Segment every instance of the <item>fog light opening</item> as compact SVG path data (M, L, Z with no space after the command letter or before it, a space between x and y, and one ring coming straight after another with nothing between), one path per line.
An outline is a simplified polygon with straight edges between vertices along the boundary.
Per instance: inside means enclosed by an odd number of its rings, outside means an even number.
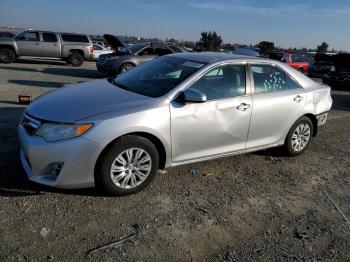
M56 180L60 173L63 167L64 163L62 162L53 162L55 163L51 163L48 165L47 166L42 173L43 176L45 176L49 177L54 180Z

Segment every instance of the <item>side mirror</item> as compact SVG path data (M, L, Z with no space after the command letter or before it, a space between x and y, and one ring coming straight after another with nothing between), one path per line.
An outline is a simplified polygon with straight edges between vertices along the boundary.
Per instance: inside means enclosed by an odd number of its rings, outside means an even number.
M190 88L188 88L188 89L184 91L184 98L185 102L190 102L201 103L207 101L206 95L200 91L196 89Z

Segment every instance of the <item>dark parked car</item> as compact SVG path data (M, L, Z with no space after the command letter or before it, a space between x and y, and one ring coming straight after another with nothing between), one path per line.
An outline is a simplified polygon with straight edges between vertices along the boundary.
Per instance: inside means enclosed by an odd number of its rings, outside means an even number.
M312 66L309 67L309 71L308 73L309 77L322 77L326 74L329 73L332 67L333 65L334 67L334 63L332 60L332 56L331 56L324 54L316 54L315 57L315 61Z
M102 55L98 58L96 62L96 66L99 72L105 73L109 75L116 75L131 69L137 66L153 59L157 57L173 53L178 53L180 50L174 50L164 43L159 41L160 42L142 42L134 44L130 46L124 45L117 37L110 35L105 34L104 37L116 52L110 54Z
M343 54L338 54L333 56L332 58L334 65L331 69L330 72L323 76L323 83L327 84L333 88L331 89L350 91L350 54L348 53L341 53Z

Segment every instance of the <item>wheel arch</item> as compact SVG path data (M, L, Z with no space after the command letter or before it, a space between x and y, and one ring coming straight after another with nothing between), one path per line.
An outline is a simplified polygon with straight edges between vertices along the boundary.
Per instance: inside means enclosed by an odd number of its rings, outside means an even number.
M308 114L305 114L302 116L307 117L312 121L313 127L313 134L312 134L314 138L317 134L318 128L316 127L318 127L317 123L317 119L315 115L310 113L306 113Z
M72 53L77 53L80 54L84 59L84 51L80 49L70 49L69 51L69 55L74 54Z
M15 47L11 45L5 44L1 44L0 47L0 49L8 49L14 52L15 55L17 55Z
M146 132L141 131L139 132L132 132L124 134L114 139L106 145L100 153L95 164L94 171L94 179L96 182L96 176L98 173L98 169L104 157L113 144L118 141L122 137L131 135L145 138L152 142L156 147L159 155L159 168L161 169L165 168L166 158L166 151L165 147L163 143L158 137L153 134Z

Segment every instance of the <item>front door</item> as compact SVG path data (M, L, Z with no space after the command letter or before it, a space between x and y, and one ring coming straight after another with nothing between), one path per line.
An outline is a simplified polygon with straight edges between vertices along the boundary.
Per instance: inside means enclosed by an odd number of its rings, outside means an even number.
M25 32L17 38L16 43L18 47L20 57L21 56L28 56L41 57L42 52L42 48L40 40L39 33L37 32L31 31L27 31L29 32Z
M253 105L250 127L247 143L247 149L256 147L272 145L283 139L296 119L305 104L306 98L306 92L298 83L279 67L268 64L253 64L249 67L251 68L254 90L252 95Z
M211 70L190 86L190 88L197 89L206 95L208 101L201 103L186 103L181 100L181 96L176 99L170 104L171 120L172 156L173 162L177 162L212 156L244 150L248 131L252 107L252 100L250 96L245 94L245 66L242 64L232 64L217 67Z

